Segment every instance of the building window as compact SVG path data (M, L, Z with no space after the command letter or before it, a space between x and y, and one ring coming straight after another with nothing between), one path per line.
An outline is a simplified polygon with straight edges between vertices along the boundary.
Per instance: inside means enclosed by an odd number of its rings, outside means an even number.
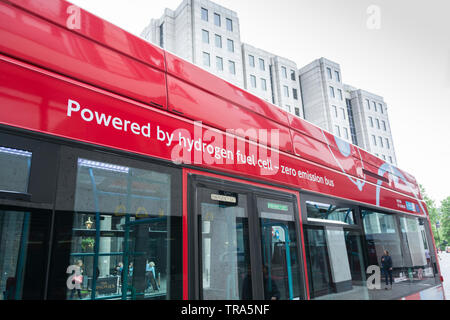
M371 109L369 100L367 98L366 100L366 104L368 108L369 111Z
M164 23L162 23L159 28L160 30L160 44L161 48L164 48Z
M209 44L209 32L206 30L202 30L202 39L203 43Z
M339 72L335 70L335 77L337 82L340 82L340 77Z
M377 129L380 129L380 125L378 117L376 120Z
M221 25L221 18L219 14L215 13L214 14L214 22L216 26L220 27Z
M201 19L205 21L208 21L208 10L204 8L201 8Z
M285 97L289 97L289 90L288 86L283 86L284 90L284 95Z
M372 135L372 138L374 146L377 146L376 138L375 135Z
M226 21L226 26L228 31L233 31L233 23L231 19L227 18Z
M227 47L229 52L234 52L234 41L230 39L227 39Z
M250 55L249 56L249 64L251 67L255 67L255 61L254 56Z
M334 113L335 118L338 118L338 114L337 107L334 105L332 105L332 106Z
M389 140L388 138L385 138L386 145L387 149L390 149L390 145Z
M384 114L383 108L382 104L379 104L379 108L381 113Z
M216 57L216 66L218 70L223 71L223 59L220 57Z
M206 52L203 52L203 65L208 66L210 66L210 54Z
M384 147L383 142L383 140L381 136L379 136L379 140L380 146L382 149Z
M300 109L296 107L295 110L295 115L299 117L300 117Z
M256 88L257 87L256 84L256 77L254 75L250 75L251 84L252 88Z
M262 78L261 79L261 86L263 91L267 91L267 87L266 80Z
M290 105L286 105L286 112L287 110L290 114L291 112L291 106Z
M236 63L230 60L229 61L229 72L232 74L236 74L235 64Z
M374 109L375 112L377 112L377 109L376 102L372 102Z
M386 159L386 157L383 153L382 157L385 161Z
M335 125L335 135L336 133L338 137L341 137L340 128L338 125Z
M286 67L283 66L281 67L282 73L283 78L287 79L287 71Z
M331 85L329 88L331 97L334 98L335 98L335 92L333 87Z
M265 63L264 59L260 58L259 57L259 62L260 70L265 71Z
M342 101L343 101L343 97L342 90L341 89L337 89L339 95L339 99Z
M221 36L216 34L215 37L215 46L219 48L222 48L222 38Z
M343 127L344 131L344 136L347 141L349 139L348 130L346 127Z
M345 110L345 109L341 107L340 109L341 109L342 114L344 121L346 119Z
M331 68L327 67L327 69L328 79L332 79L332 73Z
M294 81L296 80L295 71L291 69L291 80Z
M393 161L392 158L393 157L389 156L389 161L392 165Z
M373 129L374 126L373 119L370 115L369 118L370 125Z
M384 120L382 120L383 130L386 131L386 124Z
M293 93L293 98L296 100L298 100L298 93L296 88L294 88L292 89Z

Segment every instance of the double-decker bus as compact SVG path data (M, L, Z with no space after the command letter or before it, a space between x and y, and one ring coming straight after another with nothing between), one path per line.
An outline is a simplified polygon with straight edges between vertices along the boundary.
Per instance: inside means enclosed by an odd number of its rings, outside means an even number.
M1 299L209 299L213 300L286 299L444 299L442 280L426 206L413 176L316 126L279 108L63 0L0 0L0 279ZM391 274L393 283L384 283Z

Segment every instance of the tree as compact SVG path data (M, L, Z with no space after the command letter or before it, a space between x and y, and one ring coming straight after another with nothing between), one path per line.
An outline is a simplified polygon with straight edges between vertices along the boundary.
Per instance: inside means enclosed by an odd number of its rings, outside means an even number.
M450 196L445 199L441 201L440 212L440 223L441 227L440 230L440 234L442 238L442 241L447 241L447 243L450 243Z
M436 242L436 246L440 246L441 241L440 231L442 230L437 230L436 228L436 224L437 220L441 224L439 213L439 209L437 208L435 203L434 200L429 197L426 192L425 188L421 185L419 185L424 202L425 201L428 211L430 221L433 234L433 236Z

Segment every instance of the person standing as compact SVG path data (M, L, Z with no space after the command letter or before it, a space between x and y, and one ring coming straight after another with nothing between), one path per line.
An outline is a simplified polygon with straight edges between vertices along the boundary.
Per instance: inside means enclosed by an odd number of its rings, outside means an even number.
M83 281L83 261L81 260L77 260L76 266L78 267L78 272L76 272L74 281L77 283L80 287ZM82 298L81 291L76 285L71 291L70 298L72 300L76 291L78 297L81 301Z
M392 273L393 268L392 263L392 259L387 250L384 250L384 254L381 258L381 263L382 271L385 277L385 283L386 285L385 290L388 290L388 279L389 277L390 289L392 289L393 278Z

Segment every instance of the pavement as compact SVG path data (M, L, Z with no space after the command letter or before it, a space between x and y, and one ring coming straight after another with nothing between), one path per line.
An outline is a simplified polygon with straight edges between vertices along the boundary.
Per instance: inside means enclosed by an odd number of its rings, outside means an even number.
M450 253L447 253L443 252L439 254L439 262L441 273L444 279L443 285L445 294L446 300L450 300Z

